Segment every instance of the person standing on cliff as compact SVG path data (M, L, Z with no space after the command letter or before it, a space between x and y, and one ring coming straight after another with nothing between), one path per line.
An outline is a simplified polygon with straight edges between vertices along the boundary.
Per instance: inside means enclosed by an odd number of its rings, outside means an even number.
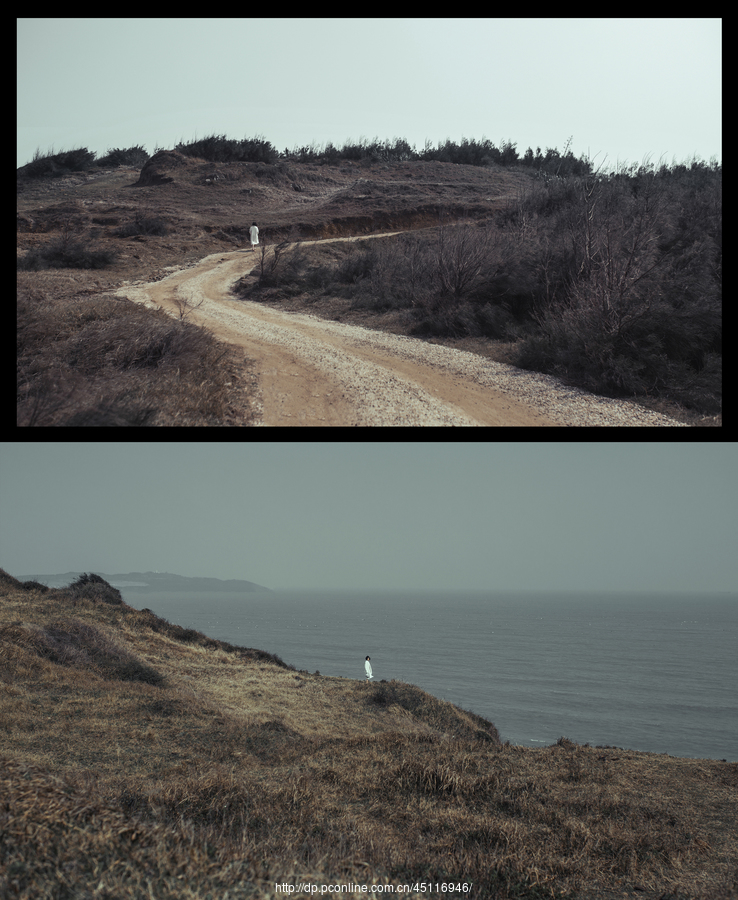
M259 242L258 238L259 230L255 222L254 222L249 230L252 252L254 251L255 247Z
M366 658L365 665L367 684L373 679L372 669L369 655Z

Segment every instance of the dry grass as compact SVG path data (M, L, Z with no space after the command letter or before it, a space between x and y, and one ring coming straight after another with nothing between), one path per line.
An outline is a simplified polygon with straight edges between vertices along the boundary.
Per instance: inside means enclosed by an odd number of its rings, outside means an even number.
M250 423L254 416L249 380L249 362L235 348L219 343L204 330L186 322L172 321L165 313L82 288L91 281L91 275L70 276L25 272L18 275L18 424L22 426L103 426L170 425L199 426Z
M433 881L471 885L465 896L512 898L577 897L736 898L736 764L578 746L565 740L540 751L501 745L493 724L401 682L367 684L298 672L267 653L228 645L123 604L105 601L103 592L26 590L0 570L0 678L2 682L0 824L0 895L23 898L226 898L276 896L275 883L396 885Z

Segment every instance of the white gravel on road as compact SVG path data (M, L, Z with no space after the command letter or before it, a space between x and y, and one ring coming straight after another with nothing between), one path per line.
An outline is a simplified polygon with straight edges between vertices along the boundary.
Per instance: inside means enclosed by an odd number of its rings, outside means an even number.
M683 426L681 422L628 401L598 396L565 384L555 377L523 370L473 353L426 342L418 339L331 321L307 314L289 313L290 319L340 335L345 343L382 349L402 358L444 369L456 376L500 391L540 412L561 426ZM414 384L380 366L364 362L325 343L294 331L249 320L248 334L266 341L282 344L324 369L333 371L336 379L365 397L367 420L359 424L448 425L472 425L477 424L460 410L455 411ZM207 310L208 314L225 322L232 311L237 319L227 323L235 327L242 320L235 311L212 303Z
M369 331L373 345L381 344L410 359L426 362L505 393L544 414L558 424L569 426L684 426L684 423L626 400L608 398L595 395L576 387L568 386L555 377L525 370L465 351L428 343L411 338Z

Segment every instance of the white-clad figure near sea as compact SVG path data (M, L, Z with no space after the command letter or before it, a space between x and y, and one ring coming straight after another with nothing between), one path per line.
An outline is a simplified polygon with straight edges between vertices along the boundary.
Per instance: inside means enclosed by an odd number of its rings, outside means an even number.
M251 247L253 253L255 247L259 242L258 238L259 230L255 222L254 222L249 230L250 235Z
M366 658L365 665L367 684L373 679L372 669L369 655Z

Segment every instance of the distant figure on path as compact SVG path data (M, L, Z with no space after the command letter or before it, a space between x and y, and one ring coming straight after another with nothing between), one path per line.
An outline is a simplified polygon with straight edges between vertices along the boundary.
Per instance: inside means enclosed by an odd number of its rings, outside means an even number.
M255 247L259 242L258 238L259 230L255 222L254 222L250 228L250 237L252 252L254 251Z
M365 666L367 683L373 679L372 669L369 655L366 657Z

